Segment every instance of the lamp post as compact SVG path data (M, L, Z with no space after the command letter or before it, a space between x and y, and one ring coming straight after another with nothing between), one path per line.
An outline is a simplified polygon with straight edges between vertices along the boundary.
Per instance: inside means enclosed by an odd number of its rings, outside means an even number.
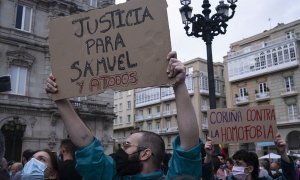
M192 7L190 7L191 0L179 0L183 6L179 9L181 14L183 23L185 26L184 28L186 32L187 36L193 36L197 38L201 37L206 44L207 52L207 69L208 75L209 93L210 109L216 109L216 99L215 92L214 75L212 53L212 41L214 37L220 34L225 34L227 26L226 22L234 16L235 12L236 4L237 0L227 0L230 5L226 4L221 0L216 8L217 13L210 17L211 10L209 9L211 5L210 6L209 0L203 0L202 11L203 15L201 14L195 14L192 18ZM228 15L229 7L232 11L230 16ZM192 25L192 29L190 31L190 24Z

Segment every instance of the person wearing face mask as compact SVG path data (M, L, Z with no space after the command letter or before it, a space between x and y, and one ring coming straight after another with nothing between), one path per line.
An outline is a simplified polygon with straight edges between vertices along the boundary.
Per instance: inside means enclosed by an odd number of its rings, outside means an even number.
M271 173L271 177L274 179L276 179L280 177L281 175L282 177L282 173L280 171L280 165L276 162L272 162L270 166Z
M60 180L81 180L82 178L76 170L75 167L76 163L74 159L75 146L74 145L70 139L64 139L61 141L60 150L60 155L61 159L59 165L59 171L58 169Z
M121 148L116 153L109 156L105 155L103 146L100 141L93 136L91 132L76 113L70 103L67 99L63 99L55 101L60 113L66 129L72 141L79 149L75 152L76 162L76 168L85 180L102 180L121 179L125 180L130 179L156 179L164 177L161 167L165 151L165 146L164 142L160 136L152 132L148 132L144 131L131 134ZM178 60L176 52L170 52L167 56L168 66L166 75L170 78L174 78L176 82L173 87L176 99L177 115L177 119L179 131L179 136L173 141L173 155L169 162L168 172L165 178L170 179L180 175L190 175L200 180L202 173L201 146L203 146L202 142L199 138L199 129L196 116L185 82L186 73L184 65ZM47 81L46 92L49 94L58 92L58 88L55 82L55 77L51 74ZM209 140L205 146L210 146Z
M45 150L40 150L35 152L33 156L25 165L22 171L21 176L21 180L59 180L58 173L57 174L58 167L55 155L49 150L47 149L43 149Z
M237 162L234 166L232 171L233 175L233 179L242 180L251 180L253 179L268 180L273 178L267 177L258 178L259 171L259 167L258 158L256 154L252 152L248 152L243 150L240 150L233 155L233 159ZM283 172L283 176L277 178L278 180L289 179L293 180L296 176L293 170L293 166L294 166L291 158L287 156L286 149L286 144L279 134L277 134L275 141L276 148L279 155L280 153L281 157L281 161Z
M263 177L259 178L259 162L257 154L253 152L249 152L245 150L238 150L232 157L234 161L234 165L232 169L232 175L226 177L226 180L272 180L272 178L270 177ZM294 170L294 164L291 158L287 155L286 150L286 144L279 134L277 134L275 141L276 148L278 153L281 157L281 164L283 175L276 179L279 180L295 180L296 178L296 174ZM217 180L212 176L208 179L213 180Z

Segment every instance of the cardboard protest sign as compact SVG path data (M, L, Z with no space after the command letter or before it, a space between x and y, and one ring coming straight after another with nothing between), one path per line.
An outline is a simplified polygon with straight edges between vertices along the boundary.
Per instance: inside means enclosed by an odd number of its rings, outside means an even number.
M172 83L166 74L167 64L166 57L171 48L170 38L167 15L167 5L165 0L132 0L125 3L108 7L103 9L97 9L65 17L58 17L51 20L49 24L50 31L49 36L50 50L52 70L58 84L59 92L52 97L54 100L71 97L98 94L105 91L106 89L123 90L153 86L167 85Z
M269 105L267 106L262 106L239 108L214 109L208 111L208 122L209 136L211 137L214 144L237 143L246 143L255 142L270 141L274 141L277 131L275 112L274 106Z

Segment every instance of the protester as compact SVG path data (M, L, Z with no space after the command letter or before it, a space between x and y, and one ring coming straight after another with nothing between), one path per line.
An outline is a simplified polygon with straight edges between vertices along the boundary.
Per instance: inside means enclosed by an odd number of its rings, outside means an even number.
M260 163L259 172L259 176L260 178L264 177L268 179L272 179L271 176L270 165L270 161L267 159L262 159L258 162Z
M76 113L68 100L64 99L55 101L61 115L66 128L72 142L79 148L76 152L77 169L84 178L86 180L132 179L156 179L162 177L161 164L163 159L165 148L164 142L160 136L152 132L145 131L134 133L128 137L122 147L113 156L113 158L104 154L104 149L99 140L95 138ZM199 139L199 130L194 109L189 96L185 82L185 78L186 74L184 65L177 59L176 51L168 54L167 59L169 62L166 75L170 78L175 78L176 83L173 87L175 93L177 110L177 118L179 130L179 135L173 143L173 155L169 162L168 174L166 178L169 179L181 175L190 175L199 179L202 175L202 164L200 152L202 143ZM47 82L46 92L51 93L57 92L59 87L57 87L54 76L50 75Z
M230 175L232 175L232 169L234 165L234 160L233 162L232 158L227 158L226 161L226 169L228 177Z
M282 174L279 163L275 162L272 162L270 166L271 173L271 177L274 179L279 178L281 175L282 177Z
M245 150L239 150L233 155L234 165L232 171L232 175L226 177L226 180L268 180L268 178L264 177L263 178L259 178L259 163L257 154L252 152L249 152ZM280 177L276 179L279 180L293 180L296 178L296 174L294 170L294 164L292 160L287 154L286 149L286 145L285 141L281 138L279 134L276 136L275 143L278 154L281 156L281 165L283 173L284 174ZM212 180L216 180L212 174L211 173L210 178Z
M58 173L58 167L56 158L54 154L48 149L43 149L45 150L40 150L34 153L33 157L26 163L23 169L21 176L22 176L22 180L33 180L37 179L38 180L42 179L53 180L59 180Z
M76 170L75 167L76 163L74 160L75 146L70 139L64 139L61 141L60 150L60 154L62 157L62 161L60 161L59 166L59 171L58 169L60 180L81 180L82 178Z
M217 170L217 177L220 179L225 180L227 175L225 160L225 156L222 154L218 154L217 157L219 160L219 168Z
M22 163L24 167L26 163L30 160L34 153L34 151L30 149L27 149L23 151L22 156Z
M9 180L10 178L8 169L8 165L7 161L3 156L0 163L0 176L1 180L3 179L4 180Z
M10 179L13 180L20 180L21 178L21 172L23 168L23 166L21 162L16 162L14 163L13 163L10 169Z

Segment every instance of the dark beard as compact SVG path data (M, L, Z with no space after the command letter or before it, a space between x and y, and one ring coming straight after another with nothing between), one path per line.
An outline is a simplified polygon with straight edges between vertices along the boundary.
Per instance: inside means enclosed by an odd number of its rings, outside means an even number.
M138 174L142 171L142 167L143 167L139 159L139 152L141 151L137 151L137 152L130 155L131 156L129 159L129 155L121 148L115 153L110 155L114 160L116 163L116 165L117 175L122 176L130 175L134 175Z

